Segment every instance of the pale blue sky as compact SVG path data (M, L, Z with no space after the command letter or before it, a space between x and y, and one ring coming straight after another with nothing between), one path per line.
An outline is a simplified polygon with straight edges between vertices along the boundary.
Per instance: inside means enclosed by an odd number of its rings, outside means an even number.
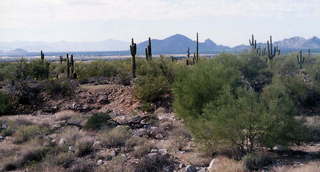
M258 40L265 41L269 35L273 35L275 40L296 36L302 36L308 38L314 36L320 36L320 0L0 0L0 41L13 41L17 40L28 41L98 41L109 39L114 39L128 41L132 36L138 41L146 40L148 36L161 39L177 33L183 34L190 37L194 37L195 33L199 31L201 40L209 38L217 43L231 46L244 43L247 44L249 36L254 33Z

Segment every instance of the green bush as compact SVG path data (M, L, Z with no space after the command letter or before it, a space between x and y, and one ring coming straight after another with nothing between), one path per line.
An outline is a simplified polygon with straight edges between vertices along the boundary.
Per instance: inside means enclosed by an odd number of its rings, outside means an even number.
M84 127L85 129L90 130L98 130L106 128L114 128L117 124L113 121L112 120L109 114L103 113L95 113L97 114L93 114L87 121Z
M74 95L75 91L76 86L77 88L77 83L73 82L75 81L65 80L49 80L45 85L45 89L48 94L52 96L60 96L65 97Z
M265 86L271 83L273 74L269 70L268 64L267 64L265 60L264 60L259 57L249 54L250 55L246 55L240 56L242 64L240 70L245 79L249 82L251 87L257 92L261 92L264 87Z
M100 135L101 137L102 143L107 147L119 147L124 146L128 139L130 139L131 135L131 134L130 130L126 127L124 127L120 126L120 127L113 128L112 130L108 130L104 132Z
M128 60L108 61L98 60L98 61L79 63L77 63L76 68L76 72L78 75L78 77L81 82L84 81L88 80L89 78L100 77L119 77L119 81L124 83L127 84L128 77L131 70L130 65L130 61Z
M154 103L165 99L166 94L169 94L170 90L170 86L165 77L161 76L156 77L150 76L142 76L138 78L135 84L135 88L134 92L135 96L143 102L146 103Z
M0 93L0 116L3 115L5 115L9 113L12 107L9 96L8 95L1 92Z
M260 154L253 153L251 154L246 155L243 159L244 166L246 170L250 171L254 171L259 170L266 166L271 164L273 161L271 157L265 154L260 153Z
M303 127L299 122L294 119L295 112L295 108L287 92L286 88L282 85L265 86L261 93L255 92L253 88L249 86L242 76L241 70L236 63L240 63L235 56L222 55L213 60L198 64L187 72L182 70L174 85L174 93L175 97L174 108L178 115L184 119L185 123L197 140L204 144L209 144L216 149L238 148L244 153L253 151L260 146L264 146L271 147L276 144L288 144L303 139L299 137Z
M50 67L50 63L47 61L43 61L43 62L39 59L28 62L26 60L22 59L17 63L16 68L16 79L24 80L29 78L32 79L39 79L37 80L48 79L49 77Z
M30 140L33 139L38 136L44 135L49 132L48 128L43 127L35 125L29 125L27 126L22 126L15 132L14 137L14 142L18 144L20 144Z
M151 61L144 61L138 64L138 77L135 83L134 92L135 96L144 103L144 109L150 109L150 103L154 103L171 102L171 86L175 78L175 72L181 67L178 65L176 65L170 61L163 58L158 59Z

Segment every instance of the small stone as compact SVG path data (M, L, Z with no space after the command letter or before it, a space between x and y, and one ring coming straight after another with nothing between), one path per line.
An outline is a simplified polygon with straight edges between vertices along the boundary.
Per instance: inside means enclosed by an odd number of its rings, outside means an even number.
M207 172L208 170L207 169L202 167L202 168L199 169L198 172Z
M217 160L216 159L212 159L209 165L208 169L211 170L209 169L213 170Z
M159 149L158 152L163 155L166 155L168 153L167 149Z
M165 137L161 134L158 134L154 137L157 139L163 139Z
M185 169L186 172L197 172L196 168L191 165L188 165Z
M71 146L69 146L68 149L69 152L73 152L73 147Z
M158 151L158 149L151 149L151 151L149 152L153 153L157 153Z
M93 143L93 148L96 149L101 149L102 147L101 142L99 141L97 141Z
M66 143L65 139L61 138L59 141L58 145L61 146L62 146Z
M280 152L288 150L285 146L279 145L277 145L273 147L273 150L276 151L280 151Z
M101 159L97 161L97 165L99 166L103 164L103 161Z
M185 166L185 165L181 163L180 165L179 163L179 169L186 167Z
M147 155L149 158L153 158L159 155L158 154L158 153L150 153Z

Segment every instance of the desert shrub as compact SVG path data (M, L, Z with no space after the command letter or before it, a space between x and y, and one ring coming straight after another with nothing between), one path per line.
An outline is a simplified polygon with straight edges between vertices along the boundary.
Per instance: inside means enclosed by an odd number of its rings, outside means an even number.
M163 171L163 168L166 167L172 170L173 170L172 168L173 162L171 158L167 155L157 155L153 156L144 156L141 160L136 166L135 170L133 171L138 172L151 172L149 171L155 172L159 172Z
M271 83L273 74L269 71L269 69L268 65L265 60L264 60L259 57L252 55L249 55L245 56L241 56L242 65L240 70L245 79L249 82L251 87L257 92L261 92L264 86L265 86Z
M49 150L48 148L42 147L40 148L39 148L28 150L25 152L19 157L15 160L7 163L8 164L5 164L3 169L6 171L10 171L14 170L27 166L27 165L37 163L41 161L45 158L47 153Z
M166 94L168 94L169 90L170 90L170 86L165 77L161 76L157 77L149 76L145 76L138 78L138 79L135 84L135 96L144 102L149 103L153 103L164 99Z
M79 140L76 145L76 154L78 157L82 157L87 155L94 151L93 145L93 141L89 140Z
M255 171L261 169L266 166L271 164L273 161L271 157L266 154L260 153L253 153L246 155L243 159L243 164L246 170L251 171Z
M183 72L177 80L174 86L174 90L175 98L174 107L178 115L183 118L187 126L191 131L195 138L201 143L212 146L217 150L221 150L229 148L233 149L238 148L244 153L253 151L260 146L264 146L271 147L276 144L288 144L300 140L301 132L303 128L300 122L294 119L295 111L295 107L288 95L286 88L282 85L265 86L261 94L256 92L253 89L242 82L240 70L236 65L237 61L236 57L223 55L205 63L198 64L188 72Z
M125 146L127 150L127 151L131 151L135 148L134 147L141 145L144 145L148 140L146 138L134 136L132 137L126 141Z
M137 158L140 158L148 154L148 153L155 147L150 144L144 144L142 145L136 146L134 149L133 156Z
M68 80L51 80L47 82L45 86L45 89L48 94L52 96L61 96L65 97L74 95L75 88L79 85L76 82Z
M50 64L49 62L45 60L46 61L41 61L41 59L36 59L38 60L34 60L30 62L31 73L29 74L34 78L40 80L44 79L48 79L49 77L50 68Z
M9 87L8 91L11 98L14 103L26 105L33 105L37 104L41 102L41 99L40 94L43 89L43 84L39 82L30 80L28 81L16 80L18 81L13 81Z
M171 92L171 85L175 79L175 75L176 71L180 68L180 66L162 58L161 59L150 61L144 61L139 64L138 69L138 77L135 83L134 92L135 96L142 101L145 105L148 110L148 104L152 103L163 102L170 102L171 96L170 98Z
M48 128L43 127L36 125L30 125L26 126L22 126L15 132L14 137L14 142L18 144L23 143L30 140L35 138L37 136L43 135L47 133L48 132Z
M69 168L74 160L75 160L75 155L73 153L63 152L61 153L56 154L58 155L53 155L47 160L51 163L58 166L62 166L64 168Z
M100 137L102 141L102 144L106 146L107 147L119 147L124 146L126 142L131 136L131 134L128 128L120 126L121 127L117 127L110 130L105 131L101 133Z
M30 62L25 61L27 60L21 59L16 66L16 79L22 80L31 79L36 79L40 80L44 79L48 79L49 75L50 68L49 67L49 62L47 61L42 62L40 59L34 60Z
M88 119L84 127L85 129L90 130L98 130L106 128L113 128L117 125L115 121L113 121L109 114L103 113L95 113Z
M1 63L0 66L0 81L11 80L15 79L16 64L12 63Z
M0 116L3 115L5 115L9 113L12 107L10 99L8 95L1 92L0 93Z
M80 81L84 81L90 79L88 78L97 77L114 77L119 76L121 80L125 82L128 76L127 74L130 72L130 61L126 60L121 60L109 61L97 60L99 61L95 61L88 63L78 63L76 66L76 73L78 74L79 78Z

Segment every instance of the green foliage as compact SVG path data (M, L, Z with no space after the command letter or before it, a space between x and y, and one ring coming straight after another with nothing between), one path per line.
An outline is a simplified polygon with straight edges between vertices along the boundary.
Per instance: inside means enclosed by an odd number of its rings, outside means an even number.
M170 101L171 85L175 79L175 73L179 66L174 66L174 64L168 60L162 58L158 60L149 61L140 63L138 70L138 77L135 83L134 94L139 99L144 103L155 103L159 101Z
M190 130L197 140L204 144L209 144L216 149L238 148L243 152L253 152L257 147L264 146L271 147L276 144L288 144L302 139L300 133L303 129L302 125L294 119L295 111L295 107L288 94L286 87L282 85L278 85L264 86L261 93L254 91L251 87L246 84L248 80L255 78L257 69L251 69L247 68L246 72L236 63L240 63L235 56L227 55L222 55L213 60L198 64L188 71L182 71L179 76L174 86L174 92L175 98L174 107L178 115L183 118ZM250 71L254 71L254 75L250 75ZM246 75L247 73L247 77L240 77Z
M265 154L259 153L261 154L252 153L247 155L243 158L243 160L245 169L249 171L255 171L261 169L266 166L272 163L273 161L271 157Z
M97 60L99 61L95 61L88 63L89 62L77 63L76 68L76 70L75 68L77 74L80 81L84 81L90 79L88 78L97 77L114 77L118 76L123 77L122 79L130 75L131 66L130 65L130 61L126 60L112 61L107 61Z
M1 92L0 93L0 116L3 115L5 115L9 113L12 107L9 96L8 95Z
M62 97L70 96L74 95L75 88L77 87L76 83L69 80L49 80L45 85L45 89L48 94L54 96L64 96Z
M116 123L113 121L112 120L109 114L103 113L95 113L97 114L93 114L87 121L84 127L85 129L90 130L98 130L106 128L112 128L116 126Z
M131 134L130 130L126 127L119 126L119 127L114 128L110 130L105 131L101 134L101 138L103 145L105 145L107 147L119 147L124 146L128 139L130 139L131 135Z
M245 78L250 84L251 87L257 92L261 92L264 86L269 84L271 83L273 74L269 70L268 63L267 65L266 61L261 58L260 57L249 54L250 55L246 55L240 56L240 60L242 63L240 71L242 72L242 74Z
M39 59L28 62L26 60L22 59L17 63L16 70L16 79L24 80L29 78L34 79L42 80L43 79L48 79L50 70L50 66L48 61L42 61Z
M14 142L18 144L20 144L35 138L35 137L46 134L49 131L48 128L39 126L37 125L30 125L26 126L22 126L15 132L14 137Z

